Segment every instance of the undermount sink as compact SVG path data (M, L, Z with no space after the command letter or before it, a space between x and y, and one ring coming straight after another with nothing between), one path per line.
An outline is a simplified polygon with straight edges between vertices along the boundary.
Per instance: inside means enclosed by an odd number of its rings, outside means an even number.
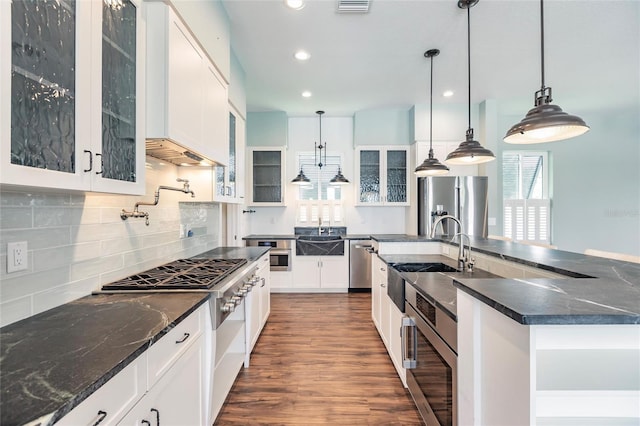
M342 236L340 235L301 235L297 237L298 240L303 241L323 242L328 241L335 241L342 240Z
M456 268L450 266L443 263L396 263L390 265L398 271L401 272L459 272Z

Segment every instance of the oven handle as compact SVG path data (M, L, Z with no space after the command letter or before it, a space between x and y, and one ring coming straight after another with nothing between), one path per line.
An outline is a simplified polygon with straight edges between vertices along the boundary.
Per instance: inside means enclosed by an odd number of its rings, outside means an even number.
M402 319L402 325L400 330L402 350L402 363L404 368L409 369L417 368L417 336L416 323L414 319L405 315Z
M271 249L270 252L271 255L290 255L290 250L288 249Z

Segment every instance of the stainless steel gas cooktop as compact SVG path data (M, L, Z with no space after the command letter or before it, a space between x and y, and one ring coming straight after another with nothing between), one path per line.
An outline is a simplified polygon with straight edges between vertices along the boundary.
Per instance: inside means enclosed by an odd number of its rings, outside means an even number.
M181 259L108 284L102 287L102 291L112 290L209 290L247 263L247 259Z

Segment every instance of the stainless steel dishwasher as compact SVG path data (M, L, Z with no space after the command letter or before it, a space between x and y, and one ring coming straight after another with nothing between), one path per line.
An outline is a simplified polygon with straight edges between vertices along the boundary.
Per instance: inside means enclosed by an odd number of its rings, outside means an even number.
M371 292L371 265L373 249L371 244L371 240L350 240L349 271L350 269L349 280L349 292Z

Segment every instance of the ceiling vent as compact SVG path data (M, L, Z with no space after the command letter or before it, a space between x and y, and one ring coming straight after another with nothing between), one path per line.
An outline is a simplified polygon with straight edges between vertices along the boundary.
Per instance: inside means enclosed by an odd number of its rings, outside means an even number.
M337 9L338 13L367 13L369 10L370 0L338 0L338 5Z

